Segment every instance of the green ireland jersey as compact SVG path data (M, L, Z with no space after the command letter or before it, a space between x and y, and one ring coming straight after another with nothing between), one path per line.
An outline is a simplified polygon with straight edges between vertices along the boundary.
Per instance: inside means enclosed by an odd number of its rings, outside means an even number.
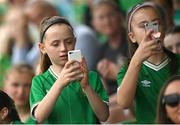
M30 117L23 123L28 124L36 124L36 120L32 117Z
M139 75L138 80L135 97L135 112L137 123L153 123L155 122L156 114L157 103L159 94L161 89L163 85L170 76L171 76L170 71L170 61L172 61L168 58L158 65L151 64L150 62L146 61L143 62ZM120 85L125 74L127 70L128 66L127 64L121 68L119 73L118 74L118 79L117 77L118 83ZM179 66L180 62L180 56L177 56L178 63L178 68ZM178 70L178 74L180 74L180 72L179 67Z
M93 111L91 106L86 95L82 89L79 81L73 81L73 82L64 88L61 93L56 102L52 111L49 116L45 122L45 123L56 124L65 124L63 123L70 124L82 124L80 123L86 124L90 123L91 124L97 123L99 122L94 112ZM33 110L38 104L46 95L55 82L58 78L58 77L52 69L53 68L49 68L46 72L37 76L33 78L31 90L30 95L30 101L31 113L33 116ZM96 72L91 71L88 73L89 83L92 88L103 101L108 102L108 97L103 86L101 81L100 78Z

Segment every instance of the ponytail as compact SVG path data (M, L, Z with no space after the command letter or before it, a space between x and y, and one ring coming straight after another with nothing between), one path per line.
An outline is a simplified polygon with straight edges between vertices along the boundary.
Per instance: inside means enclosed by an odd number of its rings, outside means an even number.
M49 65L53 65L52 64L47 54L43 54L41 53L40 67L40 73L43 73L51 66Z
M67 25L72 32L73 34L74 32L73 28L67 19L59 16L55 16L53 17L49 18L51 17L44 18L41 22L40 27L40 43L44 43L43 42L45 39L45 34L48 29L53 25L58 24L63 24ZM40 73L44 73L49 67L49 66L53 64L51 62L50 59L47 54L45 54L41 53L40 68Z

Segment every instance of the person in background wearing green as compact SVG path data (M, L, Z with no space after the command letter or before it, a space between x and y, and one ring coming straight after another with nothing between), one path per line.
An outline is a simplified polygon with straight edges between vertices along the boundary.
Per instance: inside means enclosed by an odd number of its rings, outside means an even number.
M108 100L108 97L103 87L102 83L98 74L92 71L88 71L86 62L83 57L81 62L73 61L68 61L68 51L73 50L75 46L76 39L74 35L73 29L69 22L64 18L56 16L49 18L45 18L41 23L40 28L40 40L39 47L41 51L40 74L33 78L31 90L30 95L30 103L32 116L36 119L38 123L61 124L65 123L72 124L78 124L82 123L85 124L89 123L93 124L106 121L109 115L109 109L107 104Z
M5 76L4 82L3 89L14 101L16 108L19 114L19 116L22 122L28 124L35 123L35 119L34 121L30 116L30 108L29 97L31 85L32 79L34 77L34 73L33 69L30 65L26 64L15 64L17 65L13 65L7 72Z
M156 113L157 101L161 88L169 77L175 74L180 74L180 67L179 69L180 62L180 56L174 54L168 50L163 47L163 42L165 34L164 27L160 14L156 6L153 2L144 2L133 7L129 12L127 18L127 23L129 43L129 48L131 60L121 68L117 78L119 86L117 93L118 95L117 100L120 106L124 108L130 108L135 100L135 111L137 123L155 123ZM153 23L153 27L146 27L148 26L152 26Z
M180 54L180 26L175 26L173 27L168 29L166 35L164 39L164 46L171 51L176 54Z

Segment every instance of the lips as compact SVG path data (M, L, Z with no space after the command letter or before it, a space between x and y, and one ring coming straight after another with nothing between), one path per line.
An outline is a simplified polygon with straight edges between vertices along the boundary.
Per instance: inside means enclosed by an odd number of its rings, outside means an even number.
M60 59L63 60L67 59L67 55L62 55L61 54Z

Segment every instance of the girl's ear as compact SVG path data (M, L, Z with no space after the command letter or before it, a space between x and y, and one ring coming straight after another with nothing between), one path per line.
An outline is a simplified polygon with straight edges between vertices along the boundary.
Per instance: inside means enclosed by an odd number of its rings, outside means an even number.
M38 46L40 50L43 54L46 54L45 48L43 43L39 43Z
M9 112L7 107L5 107L1 109L0 114L1 119L4 120L7 118Z
M130 39L133 43L136 43L136 40L134 36L133 32L129 32L128 35Z

